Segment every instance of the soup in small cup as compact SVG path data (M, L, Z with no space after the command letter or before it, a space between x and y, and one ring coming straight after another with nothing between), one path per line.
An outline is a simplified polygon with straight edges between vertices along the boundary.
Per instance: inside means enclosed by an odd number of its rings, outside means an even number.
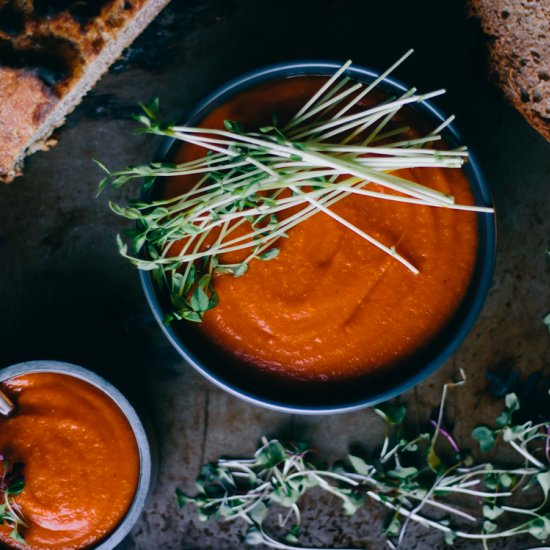
M25 487L9 498L10 505L21 520L14 538L13 523L8 518L0 528L0 543L10 548L45 549L112 549L125 537L141 513L151 486L151 450L146 432L135 410L129 402L114 386L90 371L70 364L46 361L35 361L12 366L0 371L0 389L15 405L14 411L7 417L0 416L0 453L2 457L3 476L7 484L22 482Z
M241 251L239 230L228 224L233 244L216 261L233 269L233 275L212 270L217 299L197 323L182 321L165 322L174 302L156 285L149 271L140 271L148 300L165 333L184 358L207 378L238 397L274 409L304 413L338 412L369 406L403 392L433 372L455 350L475 321L489 289L494 260L495 230L489 191L471 154L463 166L448 168L429 164L407 167L408 146L441 130L442 138L433 149L462 156L461 140L453 124L427 99L422 98L396 113L379 135L381 147L398 147L405 168L390 172L412 184L426 185L440 197L454 197L446 206L426 204L425 198L402 201L402 193L380 185L376 179L334 204L330 204L285 232L277 242L273 259L258 256L249 261L243 274L235 271L250 251ZM255 71L222 87L205 100L178 131L186 143L168 138L158 157L181 166L205 158L204 143L209 143L213 172L216 168L216 152L226 147L237 163L246 161L242 146L228 145L226 129L241 143L264 138L262 132L277 132L269 124L291 129L298 143L315 117L306 122L302 133L292 126L292 116L317 93L340 67L335 63L307 62L280 65ZM397 98L409 103L409 88L394 80L360 67L348 67L344 73L350 79L331 96L325 93L325 102L349 89L358 94L375 82L377 86L352 106L346 120L362 116L360 110L383 105ZM167 202L204 184L211 190L220 180L220 174L201 180L202 174L157 178L148 199ZM278 205L303 193L291 186L265 207L277 218L269 223L272 230L292 219L297 210L279 211ZM299 142L286 160L299 163L334 144L312 140L306 151ZM327 166L352 166L348 161L356 141L334 143L343 154ZM318 196L315 177L323 171L311 172L309 201L314 203L325 187L341 180L322 180ZM167 250L168 258L182 257L192 236ZM218 230L201 242L204 250L219 245ZM364 154L383 167L384 154L367 147ZM272 147L289 147L284 129L278 142L272 135ZM260 157L249 171L253 175L262 170L270 176ZM248 176L237 171L229 176L232 183ZM198 216L196 228L206 221L206 213ZM322 128L329 135L333 127L330 122ZM210 223L220 226L216 212ZM253 227L262 238L262 224ZM372 244L388 243L384 250Z

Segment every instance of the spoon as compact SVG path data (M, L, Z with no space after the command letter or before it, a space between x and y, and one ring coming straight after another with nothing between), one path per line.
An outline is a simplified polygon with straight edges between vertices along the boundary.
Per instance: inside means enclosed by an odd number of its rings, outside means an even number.
M0 414L5 416L9 416L15 409L15 407L12 401L0 390Z

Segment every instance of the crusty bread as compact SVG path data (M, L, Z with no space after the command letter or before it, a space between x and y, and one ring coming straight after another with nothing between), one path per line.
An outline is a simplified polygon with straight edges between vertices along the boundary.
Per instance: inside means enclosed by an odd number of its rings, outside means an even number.
M8 182L21 173L23 159L34 151L46 148L54 142L49 138L53 130L63 124L65 118L121 53L170 0L58 0L54 2L47 0L0 0L0 181Z
M469 0L469 12L480 19L483 30L489 37L489 59L492 76L512 105L517 108L531 125L550 141L550 0Z

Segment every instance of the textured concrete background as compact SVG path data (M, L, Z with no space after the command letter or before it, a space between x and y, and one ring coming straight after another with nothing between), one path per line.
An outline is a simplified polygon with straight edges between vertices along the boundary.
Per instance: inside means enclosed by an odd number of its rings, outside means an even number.
M478 322L457 353L438 372L402 398L412 404L411 420L422 425L439 400L441 384L462 366L468 377L468 386L450 400L449 409L459 439L466 438L475 424L492 419L501 404L483 396L486 369L510 360L524 375L537 370L550 375L549 352L550 337L540 319L550 307L549 263L545 253L550 240L550 146L502 101L496 89L487 83L484 43L476 22L466 19L462 2L433 0L372 1L356 0L175 0L77 109L59 133L59 145L47 153L38 153L27 162L25 176L0 189L0 324L2 365L42 358L66 360L95 370L139 395L148 408L159 433L161 473L152 501L125 546L132 549L241 549L243 524L199 523L192 507L178 511L174 496L176 486L192 492L199 465L222 454L245 455L253 452L262 434L307 439L329 459L344 457L349 443L358 442L374 447L382 428L371 411L324 417L299 417L267 411L242 402L214 388L183 362L165 339L147 307L136 273L117 254L113 236L123 225L107 208L107 197L93 198L101 172L90 162L95 157L113 168L150 159L158 144L153 138L132 135L131 113L137 103L159 95L166 117L177 118L216 86L246 70L274 62L302 58L353 59L356 63L382 70L412 46L417 52L395 75L423 91L445 86L449 93L436 102L447 112L454 112L467 142L476 153L495 196L499 229L498 256L493 286ZM384 512L371 505L351 519L344 516L335 501L313 495L306 503L303 544L365 547L374 550L385 547L380 531ZM414 527L407 538L406 549L444 548L440 536ZM491 548L528 548L528 541L510 541ZM129 188L109 195L116 200L135 193Z

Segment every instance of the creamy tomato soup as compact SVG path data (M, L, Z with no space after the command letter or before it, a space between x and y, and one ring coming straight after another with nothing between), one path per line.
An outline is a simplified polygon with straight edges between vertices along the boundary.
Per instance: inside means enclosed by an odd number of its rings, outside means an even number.
M16 413L8 418L0 417L0 452L14 462L22 462L26 489L16 498L29 526L21 531L28 545L16 544L9 536L10 528L6 525L0 527L0 542L10 547L32 549L82 549L91 547L115 529L130 508L138 484L139 458L137 444L131 427L123 413L111 398L93 385L72 376L55 373L40 372L15 377L1 383L0 389L16 403Z
M475 213L408 204L352 195L330 207L333 211L385 244L393 246L421 271L417 275L324 213L318 213L289 231L288 239L279 239L280 255L269 261L252 260L245 276L217 275L214 281L220 304L206 313L199 329L208 343L224 351L229 362L252 372L260 371L278 379L310 381L342 381L379 372L403 363L434 340L449 322L465 296L475 264L477 249L477 222ZM282 120L290 116L313 95L325 80L321 77L295 77L266 83L240 93L207 115L201 123L203 127L222 128L224 119L241 121L249 129L270 123L273 112ZM402 170L396 174L454 196L457 203L474 204L469 182L461 169L421 168ZM174 176L163 186L162 195L167 198L183 192L197 180ZM399 116L395 125L410 125L409 137L414 137L424 124L418 114L410 110ZM204 155L204 150L184 144L175 155L175 162L185 162ZM243 257L233 253L221 257L222 264L238 262ZM391 194L388 189L369 183L369 189Z

